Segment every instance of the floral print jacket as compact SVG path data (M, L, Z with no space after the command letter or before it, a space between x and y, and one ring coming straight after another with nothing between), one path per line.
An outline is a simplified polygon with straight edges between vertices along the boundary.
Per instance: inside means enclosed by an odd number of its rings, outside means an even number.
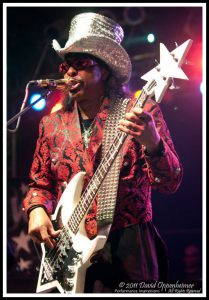
M106 118L110 104L110 100L105 98L97 115L94 123L92 135L90 140L89 147L85 149L82 138L77 106L75 103L71 110L67 111L63 109L42 118L39 129L39 134L30 173L30 177L32 181L29 186L29 190L23 202L25 213L32 206L40 204L44 206L50 215L52 214L68 182L72 179L74 175L81 171L86 171L86 181L89 181L98 165L101 153L101 145ZM145 109L151 112L153 116L161 138L163 151L154 157L151 157L146 154L146 149L130 136L128 137L123 146L123 153L121 161L121 165L116 208L111 230L121 229L130 225L152 220L151 188L167 194L175 192L179 186L182 178L182 167L175 149L168 129L162 115L159 105L150 100L145 104ZM92 219L94 219L96 210L96 199L93 204L92 215Z

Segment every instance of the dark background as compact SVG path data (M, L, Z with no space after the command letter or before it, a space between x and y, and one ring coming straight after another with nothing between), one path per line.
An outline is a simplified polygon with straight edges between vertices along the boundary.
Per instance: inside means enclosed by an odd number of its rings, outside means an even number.
M161 104L160 104L176 148L184 168L184 175L182 183L179 189L175 194L167 196L153 192L153 221L166 243L169 250L172 280L189 278L188 271L195 279L202 276L190 271L199 268L198 274L201 274L202 228L202 95L199 89L202 78L201 60L202 42L202 7L148 7L138 8L124 7L119 7L7 7L7 120L19 111L24 97L26 84L32 79L51 78L60 78L58 71L58 66L61 61L51 45L52 38L56 38L63 48L67 40L71 18L79 13L88 11L102 13L115 19L124 29L125 37L122 44L126 49L132 60L133 70L130 86L132 92L142 88L145 82L139 78L156 65L155 59L159 60L159 42L164 43L171 52L175 47L175 41L179 45L188 39L193 39L193 44L187 56L188 62L182 68L189 77L189 81L176 81L180 89L168 90ZM8 181L12 178L24 178L28 176L38 133L38 124L43 115L48 114L56 102L56 97L52 97L43 111L39 112L32 110L26 113L21 120L20 126L16 134L7 132L7 173ZM17 285L14 280L8 286L8 292L34 292L34 278L30 279L27 287L20 279L21 275L19 270ZM145 39L148 32L153 32L156 37L155 43L149 44ZM197 250L195 255L191 249Z

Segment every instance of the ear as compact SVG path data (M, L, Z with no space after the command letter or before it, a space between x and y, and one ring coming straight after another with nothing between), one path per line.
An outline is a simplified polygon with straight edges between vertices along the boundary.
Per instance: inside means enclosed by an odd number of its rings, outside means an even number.
M110 74L110 72L105 68L101 68L101 79L104 81L106 81Z

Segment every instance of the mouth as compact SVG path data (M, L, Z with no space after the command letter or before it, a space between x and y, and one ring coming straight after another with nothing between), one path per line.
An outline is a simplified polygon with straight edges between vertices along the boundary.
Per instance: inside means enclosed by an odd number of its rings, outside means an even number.
M82 82L77 80L72 80L70 85L70 89L69 89L71 93L75 93L79 91L80 90L82 86Z

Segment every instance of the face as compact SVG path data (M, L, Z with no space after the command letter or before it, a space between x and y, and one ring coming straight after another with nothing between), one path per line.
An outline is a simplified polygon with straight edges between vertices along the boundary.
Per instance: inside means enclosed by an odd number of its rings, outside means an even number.
M78 102L84 101L88 99L95 99L104 95L105 80L107 79L109 73L105 67L101 65L101 63L93 57L88 55L71 55L65 59L65 63L60 66L60 70L64 75L64 79L72 79L72 86L70 89L72 99Z

